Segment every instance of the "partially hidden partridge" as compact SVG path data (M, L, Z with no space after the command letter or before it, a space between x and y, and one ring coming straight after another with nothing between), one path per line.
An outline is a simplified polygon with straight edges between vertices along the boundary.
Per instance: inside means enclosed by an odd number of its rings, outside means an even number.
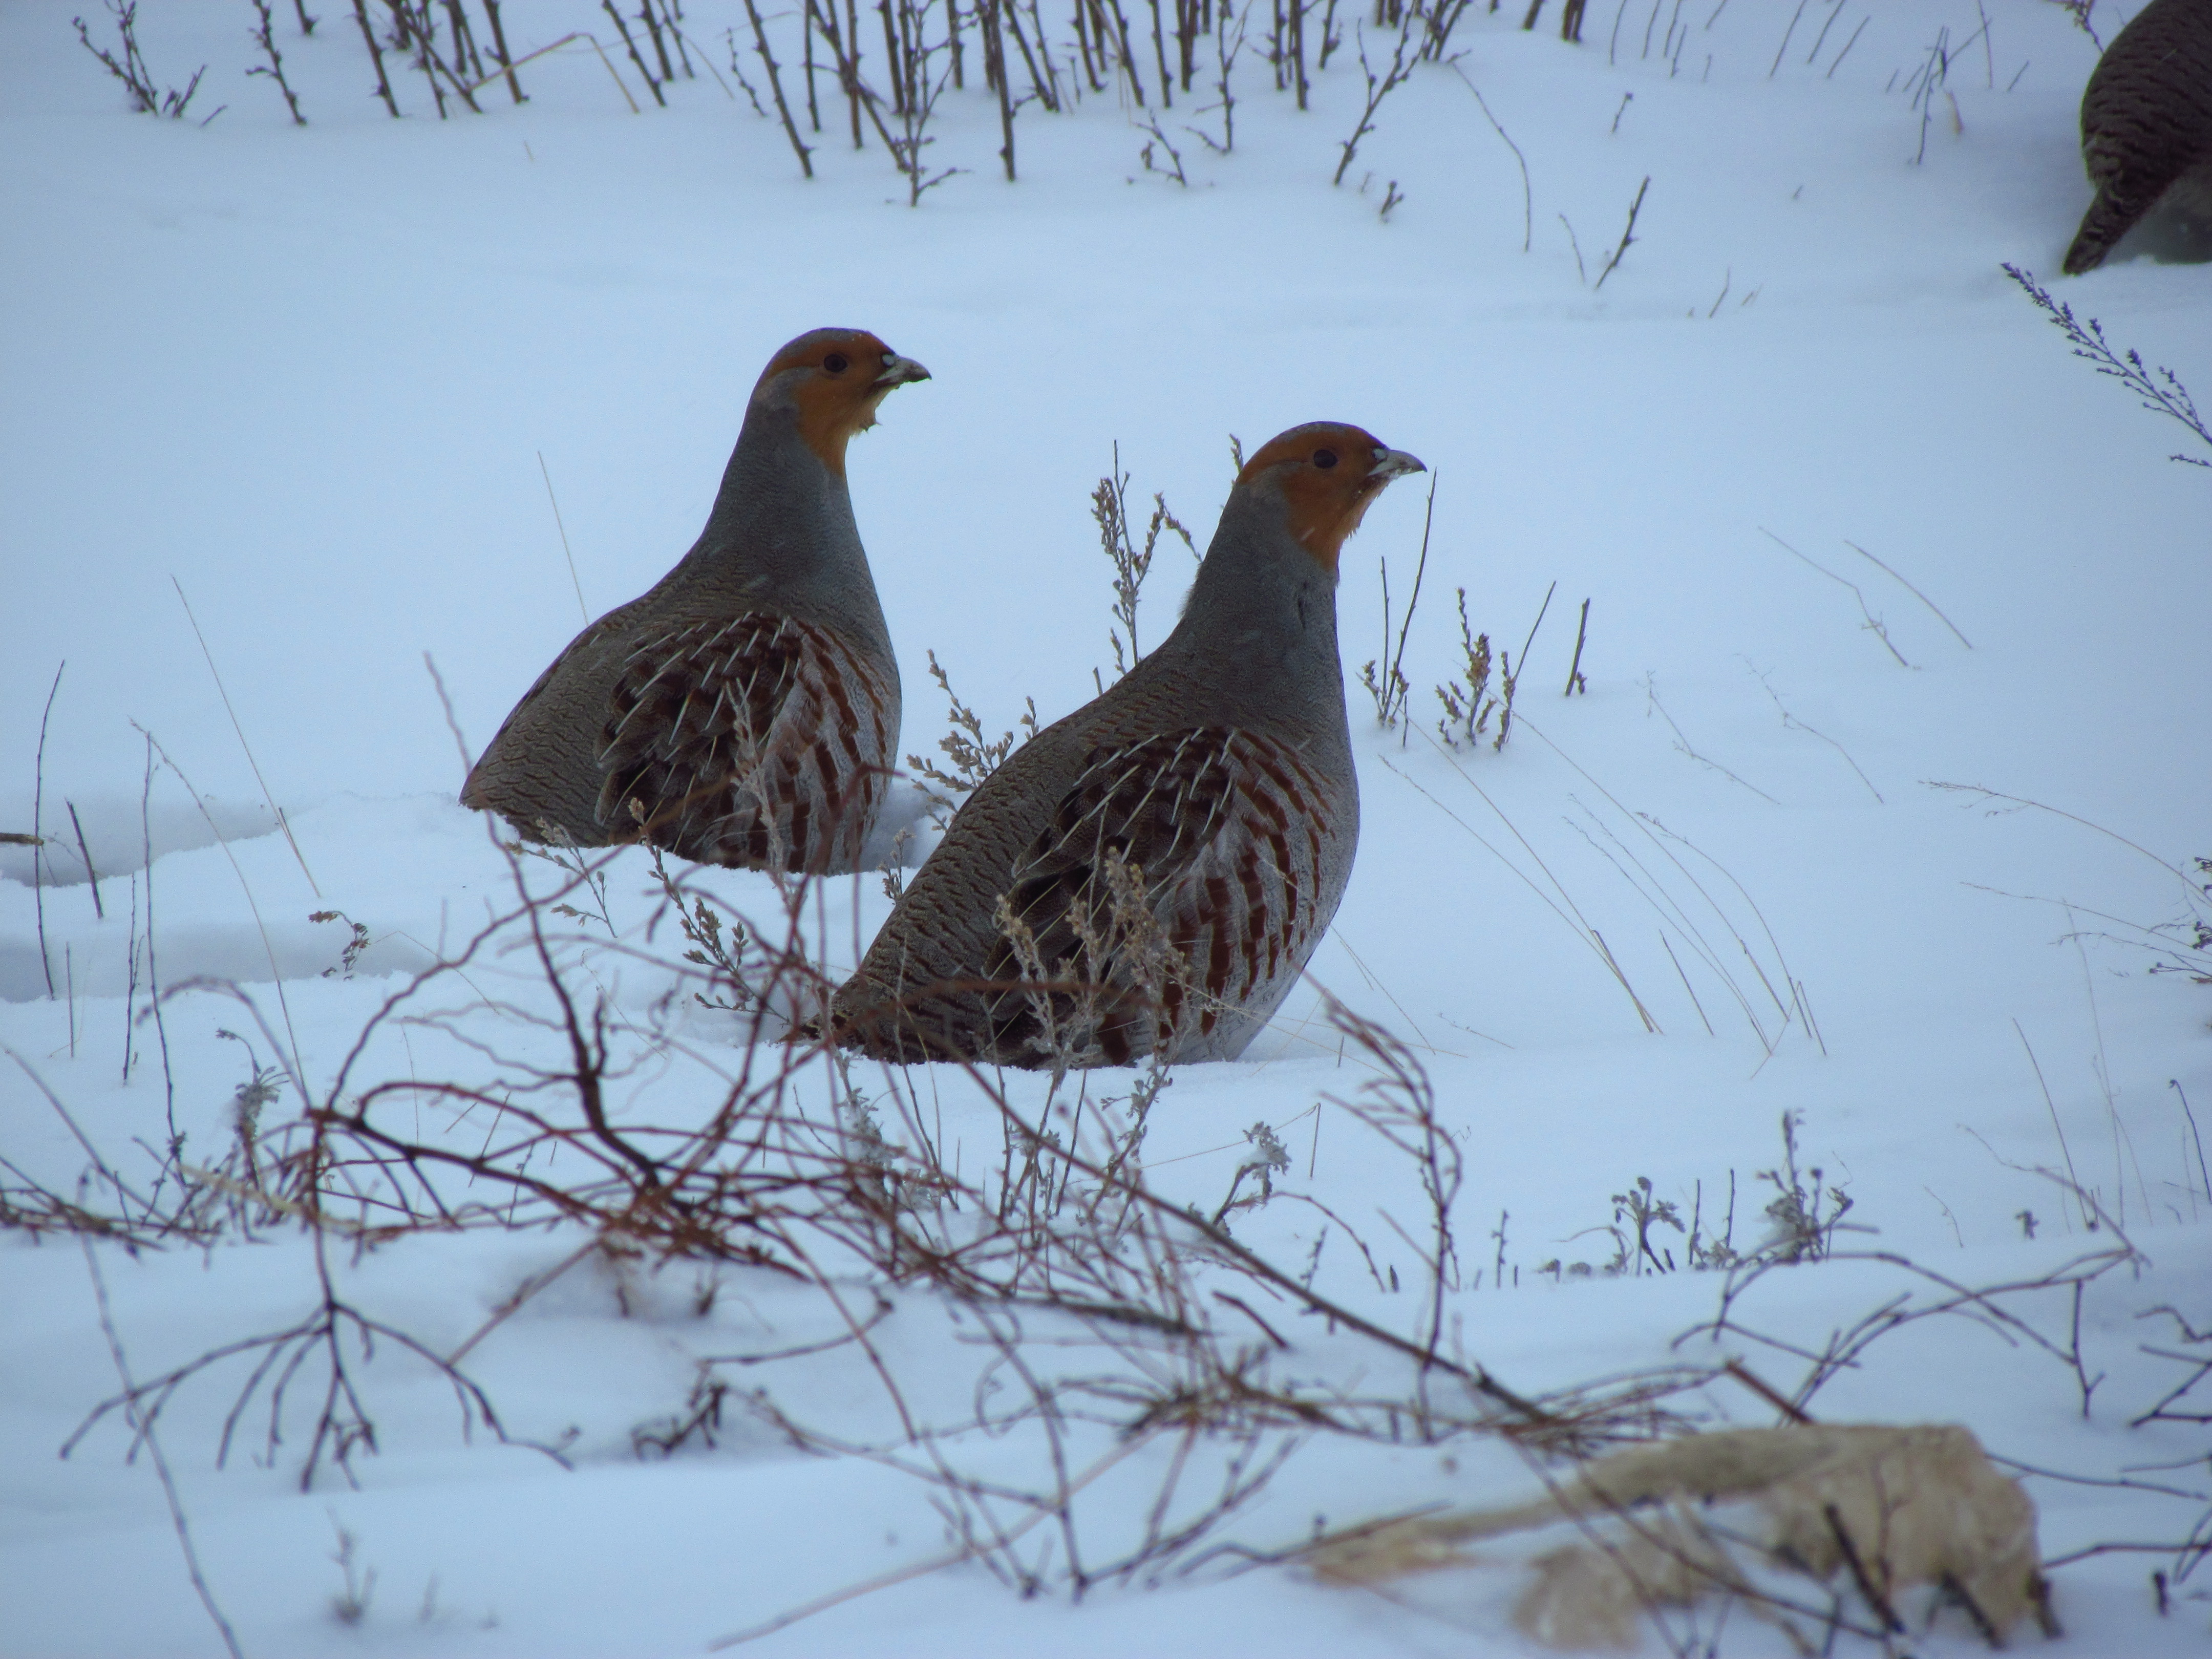
M1424 465L1352 425L1316 422L1282 434L1252 456L1237 477L1175 632L1114 686L1014 752L965 802L831 1007L830 1033L838 1042L888 1060L969 1059L1024 1067L1230 1059L1241 1053L1295 982L1336 910L1354 861L1359 806L1337 644L1334 592L1340 549L1387 483Z
M641 840L699 862L815 873L854 869L895 758L901 718L900 674L846 488L846 447L892 389L929 374L863 330L817 329L784 345L759 376L706 527L684 558L650 591L584 629L524 696L468 776L462 804L501 813L527 837L596 846Z
M2149 0L2106 50L2089 78L2081 106L2081 126L2085 166L2097 192L2063 260L2064 271L2075 275L2098 267L2124 234L2158 208L2194 222L2200 240L2212 227L2212 0Z

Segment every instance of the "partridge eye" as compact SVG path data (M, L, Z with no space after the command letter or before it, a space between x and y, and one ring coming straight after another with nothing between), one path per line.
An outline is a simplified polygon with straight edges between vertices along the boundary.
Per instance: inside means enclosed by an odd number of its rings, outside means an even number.
M1314 452L1313 463L1318 469L1326 470L1334 468L1338 463L1338 457L1334 451L1324 448Z
M823 367L826 372L833 375L843 373L849 366L849 361L842 353L831 353L823 360Z

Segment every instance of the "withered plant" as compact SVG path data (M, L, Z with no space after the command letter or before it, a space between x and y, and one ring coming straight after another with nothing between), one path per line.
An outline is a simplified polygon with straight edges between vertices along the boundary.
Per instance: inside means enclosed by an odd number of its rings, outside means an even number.
M930 672L947 697L949 729L938 743L949 764L945 765L915 754L907 756L908 765L915 775L924 781L924 787L941 823L997 769L1016 745L1016 732L1008 729L997 739L988 738L979 715L962 701L951 686L948 675L930 650L928 656ZM1026 734L1024 742L1040 729L1033 697L1025 699L1025 709L1017 724Z
M1360 680L1375 703L1377 724L1385 729L1397 729L1406 719L1411 684L1402 669L1405 649L1419 599L1428 557L1437 479L1432 471L1425 512L1424 532L1413 582L1394 643L1391 632L1392 604L1388 577L1387 555L1378 560L1382 600L1382 655L1362 665Z
M527 1445L466 1364L476 1347L561 1275L596 1262L620 1284L671 1269L699 1274L695 1308L711 1306L714 1269L743 1263L780 1276L819 1304L830 1335L767 1352L701 1354L688 1393L632 1434L641 1457L708 1450L739 1416L818 1455L866 1457L928 1486L951 1542L900 1575L974 1561L1020 1594L1158 1583L1232 1560L1304 1559L1306 1540L1272 1555L1223 1537L1287 1459L1317 1435L1419 1446L1503 1436L1559 1491L1607 1449L1690 1434L1718 1384L1743 1389L1796 1423L1825 1384L1909 1322L1958 1314L2064 1364L2087 1398L2098 1381L2080 1310L2084 1294L2136 1255L2092 1197L2104 1241L2055 1270L1996 1286L1967 1285L1894 1253L1837 1248L1846 1199L1801 1164L1795 1122L1785 1123L1765 1241L1739 1254L1722 1237L1692 1248L1691 1265L1726 1269L1716 1315L1684 1335L1680 1364L1540 1394L1515 1388L1462 1349L1456 1330L1462 1146L1418 1054L1378 1024L1325 998L1324 1016L1366 1079L1325 1103L1392 1151L1424 1218L1384 1221L1419 1265L1412 1285L1297 1169L1275 1122L1252 1124L1217 1199L1163 1189L1146 1168L1146 1126L1171 1074L1154 1064L1115 1097L1090 1092L1108 1074L1060 1068L1025 1094L978 1066L860 1076L807 1033L828 988L804 933L809 883L787 883L770 916L727 917L683 876L658 865L659 908L690 947L668 960L643 933L558 932L605 862L560 867L507 851L515 899L457 950L394 985L325 1085L313 1085L245 989L208 982L165 988L162 1001L219 996L250 1017L221 1156L147 1146L151 1182L124 1175L50 1093L92 1162L84 1188L66 1197L8 1170L0 1178L0 1224L161 1250L306 1235L314 1282L299 1317L224 1341L94 1406L70 1449L112 1419L149 1446L168 1403L188 1389L229 1389L218 1461L241 1434L309 1485L380 1449L375 1357L404 1351L451 1387L462 1427ZM546 1231L567 1248L456 1346L434 1345L359 1303L343 1285L347 1261L457 1231ZM1023 963L1048 990L1042 1020L1073 1058L1102 1018L1158 1016L1177 968L1156 932L1146 946L1140 872L1124 865L1070 964ZM1826 1259L1881 1265L1908 1291L1810 1346L1776 1323L1775 1275ZM1752 1571L1731 1534L1671 1535L1643 1515L1622 1522L1700 1565L1686 1581L1820 1627L1820 1606ZM842 1354L876 1382L889 1428L872 1437L818 1423L776 1382L784 1364ZM916 1320L933 1317L994 1385L949 1422L923 1409L906 1366ZM2137 1422L2195 1421L2211 1360L2186 1321L2163 1352L2182 1369ZM1000 1131L995 1158L957 1156L929 1102L962 1080ZM1646 1266L1674 1265L1655 1240L1681 1217L1642 1181L1614 1199ZM1279 1206L1325 1223L1310 1248L1279 1260L1247 1221ZM1375 1295L1334 1293L1316 1274L1328 1241L1354 1250ZM1154 1486L1138 1512L1085 1496L1109 1472L1138 1466ZM381 1038L404 1030L445 1060L378 1079ZM991 1472L972 1448L1009 1442L1035 1449L1025 1478ZM1770 1384L1743 1362L1746 1346L1805 1367L1796 1383ZM605 988L623 966L660 987L639 1006ZM1879 1622L1837 1601L1830 1631L1879 1632ZM1871 1583L1885 1571L1881 1537L1852 1534ZM2170 1571L2184 1574L2205 1552L2184 1540ZM1393 1287L1414 1293L1408 1318L1389 1317ZM893 1349L878 1328L897 1310L907 1336ZM1325 1335L1345 1363L1316 1366ZM866 1584L780 1616L781 1626Z
M70 1447L118 1414L144 1436L185 1389L230 1389L218 1462L243 1433L266 1459L293 1454L303 1486L379 1450L374 1356L400 1350L431 1366L453 1390L462 1427L526 1444L465 1365L473 1349L550 1282L590 1261L626 1275L680 1264L749 1264L812 1289L896 1406L906 1385L871 1333L895 1301L935 1305L1017 1390L971 1423L934 1426L912 1413L895 1441L863 1444L811 1424L770 1389L733 1389L726 1367L763 1357L704 1360L690 1398L637 1432L641 1454L710 1443L734 1407L813 1449L875 1457L932 1483L958 1548L1022 1589L1155 1580L1188 1567L1300 1443L1318 1432L1402 1443L1501 1432L1534 1447L1565 1450L1642 1435L1667 1417L1650 1380L1549 1400L1517 1392L1457 1347L1443 1310L1457 1276L1451 1218L1459 1158L1418 1059L1379 1027L1332 1003L1328 1016L1375 1080L1334 1104L1405 1156L1429 1212L1420 1315L1408 1331L1316 1287L1313 1260L1281 1264L1237 1235L1242 1218L1271 1204L1309 1206L1356 1249L1382 1289L1373 1247L1318 1196L1298 1189L1276 1127L1256 1122L1218 1200L1197 1206L1152 1185L1142 1150L1150 1108L1172 1079L1156 1065L1106 1098L1064 1070L1026 1102L981 1067L962 1069L1002 1132L999 1158L963 1174L905 1071L865 1081L805 1035L827 990L803 934L807 883L792 882L774 918L729 919L663 866L659 908L690 947L669 961L632 930L614 939L557 931L604 863L555 866L506 849L516 899L459 948L393 986L326 1083L311 1085L247 990L212 981L165 988L162 1001L217 996L246 1010L246 1062L220 1158L149 1146L150 1188L93 1150L92 1185L69 1198L9 1171L0 1183L0 1223L160 1249L307 1235L314 1288L298 1319L223 1341L94 1407ZM457 1346L434 1346L356 1301L343 1282L347 1261L455 1231L537 1231L574 1243L561 1263L531 1278ZM1158 937L1146 949L1140 873L1127 869L1085 938L1084 962L1115 962L1113 981L1070 987L1059 1027L1073 1054L1085 1026L1138 1005L1156 1013L1176 968ZM1093 1545L1076 1498L1097 1474L1157 1442L1174 1448L1141 1530ZM971 1474L962 1447L966 1429L1038 1436L1046 1478L1021 1489ZM1326 1328L1373 1352L1352 1383L1323 1383L1285 1363L1294 1332ZM451 1063L377 1079L371 1057L402 1030ZM624 963L665 987L641 1009L613 1000L608 970ZM1039 1525L1061 1538L1049 1570L1019 1541Z
M182 118L208 67L201 64L183 89L159 89L136 40L137 0L103 0L106 9L114 20L118 38L114 49L94 43L82 16L71 19L81 43L131 95L134 111ZM262 7L264 30L266 7Z
M1407 6L1397 23L1390 58L1379 70L1370 59L1363 27L1355 25L1356 53L1365 86L1364 102L1357 125L1343 143L1331 184L1340 185L1363 139L1372 133L1380 107L1389 94L1410 78L1423 51L1424 22L1419 6ZM1300 106L1304 108L1303 63L1297 69L1300 84Z
M1200 556L1189 531L1168 508L1163 492L1155 492L1154 504L1140 550L1135 544L1128 516L1127 497L1131 477L1121 466L1117 441L1112 447L1113 470L1100 480L1091 496L1091 514L1098 531L1102 550L1113 567L1110 640L1117 681L1143 654L1138 641L1137 617L1142 587L1149 574L1161 535L1170 530L1181 538L1194 558ZM1176 181L1182 183L1181 158L1168 146ZM1167 143L1155 120L1146 128L1164 147Z
M2035 279L2033 274L2008 263L2002 267L2069 343L2073 355L2090 363L2097 374L2116 380L2147 410L2178 421L2209 449L2212 449L2212 433L2185 386L2170 368L2147 368L2139 353L2132 348L2121 352L2108 343L2098 319L2077 320L2069 303L2057 301ZM2212 468L2212 458L2177 453L2168 459L2186 465Z
M252 0L258 21L251 33L266 62L248 69L247 75L266 76L275 82L285 100L293 123L298 125L307 125L298 100L284 73L283 58L273 36L271 9L268 0Z
M1463 666L1456 677L1435 687L1435 694L1445 712L1437 723L1439 738L1452 749L1472 748L1486 732L1491 714L1496 711L1498 701L1488 692L1493 653L1488 634L1474 632L1468 617L1465 587L1455 590Z

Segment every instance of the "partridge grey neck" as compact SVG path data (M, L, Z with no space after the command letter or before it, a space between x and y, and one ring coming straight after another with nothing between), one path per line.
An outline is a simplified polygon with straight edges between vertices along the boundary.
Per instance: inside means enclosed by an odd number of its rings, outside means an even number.
M1201 723L1295 732L1302 741L1329 743L1349 760L1350 744L1336 629L1336 574L1297 543L1286 527L1287 510L1279 483L1270 477L1232 495L1187 599L1183 616L1167 639L1108 695L1142 699L1153 680L1172 682L1181 709Z
M675 568L635 605L684 612L705 604L735 601L843 630L890 658L891 644L842 473L832 471L799 435L797 411L788 397L750 408L701 537Z

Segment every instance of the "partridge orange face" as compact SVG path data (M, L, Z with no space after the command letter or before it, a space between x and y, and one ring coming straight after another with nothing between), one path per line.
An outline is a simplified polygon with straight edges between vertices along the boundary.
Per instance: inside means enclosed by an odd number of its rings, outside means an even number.
M1294 538L1326 568L1334 571L1343 543L1358 525L1367 507L1393 478L1425 470L1423 463L1409 453L1391 449L1358 427L1337 422L1316 422L1297 427L1268 441L1249 459L1237 481L1240 489L1270 475L1277 480L1288 507L1288 526Z
M931 378L921 364L897 355L870 331L825 327L805 334L783 346L765 368L753 393L755 400L780 392L797 410L800 438L834 474L843 475L846 445L852 435L873 425L878 404L890 391L902 385Z

